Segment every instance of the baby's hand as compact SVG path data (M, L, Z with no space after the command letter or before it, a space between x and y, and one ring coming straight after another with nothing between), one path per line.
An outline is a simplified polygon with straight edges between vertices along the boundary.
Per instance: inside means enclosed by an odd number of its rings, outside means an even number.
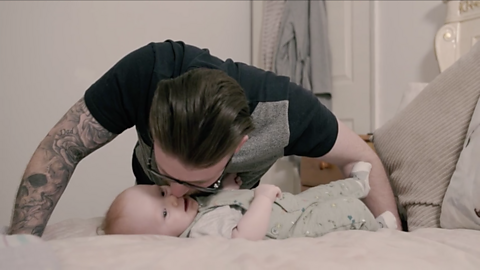
M242 183L241 178L235 173L229 173L231 174L227 174L222 181L222 189L229 190L238 190L240 187Z
M255 189L254 194L256 199L256 197L264 196L270 200L273 204L273 201L275 201L275 199L281 197L282 193L279 187L269 184L261 184Z

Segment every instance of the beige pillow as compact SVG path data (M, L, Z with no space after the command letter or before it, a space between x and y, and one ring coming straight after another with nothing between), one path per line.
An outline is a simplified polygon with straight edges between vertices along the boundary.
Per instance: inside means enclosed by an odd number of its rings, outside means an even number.
M411 103L390 121L374 132L374 146L386 169L400 205L405 208L408 221L409 230L428 227L440 227L439 220L442 201L462 148L468 126L477 101L480 95L480 41L465 55L431 82Z

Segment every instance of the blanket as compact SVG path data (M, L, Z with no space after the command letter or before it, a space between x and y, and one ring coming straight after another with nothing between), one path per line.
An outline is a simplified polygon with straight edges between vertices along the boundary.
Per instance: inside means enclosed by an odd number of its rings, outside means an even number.
M431 228L407 232L395 231L384 229L376 232L360 231L342 231L331 233L319 238L296 238L281 240L248 241L243 239L227 239L216 237L208 237L189 239L150 235L97 235L96 230L102 219L72 219L47 227L43 238L38 241L32 241L31 245L38 245L28 250L16 250L16 257L50 264L51 269L56 269L57 263L63 269L198 269L314 269L364 270L387 269L391 270L420 269L451 270L449 269L480 270L480 231L472 230L454 230ZM35 255L43 250L53 254L48 262ZM4 256L0 259L0 266L9 265L12 260Z

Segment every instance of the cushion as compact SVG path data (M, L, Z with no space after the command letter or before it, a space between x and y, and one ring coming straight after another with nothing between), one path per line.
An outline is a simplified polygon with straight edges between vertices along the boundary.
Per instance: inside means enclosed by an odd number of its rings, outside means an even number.
M409 230L430 227L440 227L440 219L441 205L461 151L468 127L475 107L480 94L480 43L477 43L472 49L449 68L439 75L408 105L392 119L374 132L374 146L385 167L400 206L406 209Z
M478 101L469 126L463 148L448 187L443 201L440 218L440 223L441 227L451 229L473 229L480 230L480 167L478 163L480 159L480 101Z

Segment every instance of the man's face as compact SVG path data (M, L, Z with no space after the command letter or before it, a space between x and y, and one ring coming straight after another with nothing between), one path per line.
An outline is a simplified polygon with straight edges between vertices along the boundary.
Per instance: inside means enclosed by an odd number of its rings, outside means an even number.
M178 159L163 152L161 148L154 144L154 153L158 171L162 174L189 184L200 187L208 187L215 183L223 175L225 168L231 157L229 156L224 157L220 162L208 168L199 169L187 167L181 163ZM192 194L197 192L197 190L167 179L165 179L169 184L172 195L179 197L183 196L187 194Z

